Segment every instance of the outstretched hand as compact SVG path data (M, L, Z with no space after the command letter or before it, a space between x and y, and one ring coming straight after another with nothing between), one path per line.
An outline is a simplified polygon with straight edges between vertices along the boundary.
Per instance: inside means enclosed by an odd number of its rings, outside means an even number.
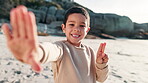
M99 48L97 54L96 62L100 64L107 63L108 61L108 55L104 53L105 48L106 44L107 43L101 43Z
M32 66L32 69L36 71L36 72L40 72L41 71L41 67L38 59L39 54L38 51L38 47L39 47L37 39L37 31L36 27L37 28L34 14L32 12L28 12L26 7L24 6L18 6L18 7L11 10L10 15L10 23L12 27L12 31L11 31L9 26L7 25L9 24L3 24L2 27L3 30L7 40L7 43L8 47L16 59L18 59L18 60L28 64Z

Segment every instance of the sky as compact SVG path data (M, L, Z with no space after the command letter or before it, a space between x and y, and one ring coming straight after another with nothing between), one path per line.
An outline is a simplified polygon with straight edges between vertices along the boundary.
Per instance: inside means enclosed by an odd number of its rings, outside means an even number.
M123 16L128 16L133 22L140 23L148 23L148 0L73 0L76 2L90 9L96 13L113 13Z

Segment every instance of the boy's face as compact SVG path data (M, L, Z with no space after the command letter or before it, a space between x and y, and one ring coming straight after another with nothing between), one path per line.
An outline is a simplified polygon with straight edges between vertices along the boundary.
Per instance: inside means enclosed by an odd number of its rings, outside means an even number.
M72 44L76 46L80 46L82 38L83 39L84 39L90 29L90 27L88 25L88 19L85 19L87 18L83 15L78 13L74 13L69 15L67 20L66 25L62 24L62 29L66 36L67 37L67 41L68 41Z

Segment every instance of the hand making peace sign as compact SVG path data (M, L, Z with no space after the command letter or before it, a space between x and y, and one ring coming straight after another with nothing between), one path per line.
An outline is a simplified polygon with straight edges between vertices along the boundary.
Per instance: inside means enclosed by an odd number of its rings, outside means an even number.
M108 61L108 55L104 53L105 48L106 44L107 43L101 43L97 53L96 62L100 64L107 63Z

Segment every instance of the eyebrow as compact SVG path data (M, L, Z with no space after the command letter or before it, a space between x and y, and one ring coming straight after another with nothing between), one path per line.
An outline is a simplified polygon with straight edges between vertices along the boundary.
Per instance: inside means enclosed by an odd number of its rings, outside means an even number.
M81 22L83 24L87 24L85 22ZM70 22L76 22L74 21L67 21Z
M74 21L67 21L70 22L76 22Z

